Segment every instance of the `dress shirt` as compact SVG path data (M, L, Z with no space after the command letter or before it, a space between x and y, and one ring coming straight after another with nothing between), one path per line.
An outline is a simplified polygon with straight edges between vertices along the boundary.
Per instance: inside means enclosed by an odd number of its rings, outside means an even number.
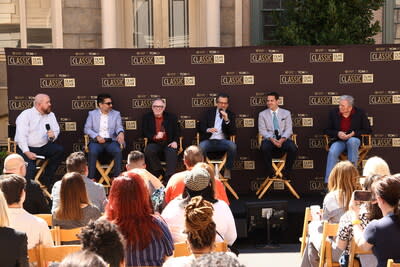
M273 118L273 114L275 111L276 116L278 116L279 111L279 107L274 111L273 112L270 108L271 117Z
M100 114L101 114L100 118L100 122L99 135L104 138L110 138L108 127L108 114L106 114L102 113L99 109Z
M215 128L218 130L216 133L212 133L210 139L215 139L220 140L225 139L225 136L223 132L222 131L222 123L224 123L224 121L218 109L216 109L216 113L214 127Z
M41 147L47 144L49 140L47 134L46 124L50 124L50 128L54 133L56 139L60 133L60 129L55 116L53 112L46 114L41 114L34 106L32 108L25 110L17 117L16 122L16 131L15 140L23 153L29 151L29 147Z
M10 227L18 231L25 232L28 238L28 250L34 247L40 243L45 246L53 246L53 242L50 231L46 222L41 218L35 216L29 213L21 208L9 208L8 210L10 223Z

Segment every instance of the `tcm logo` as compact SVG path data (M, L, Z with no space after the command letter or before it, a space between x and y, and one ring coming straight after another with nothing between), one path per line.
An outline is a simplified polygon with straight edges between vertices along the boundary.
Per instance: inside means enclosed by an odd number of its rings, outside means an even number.
M61 131L68 131L66 132L73 131L77 131L77 129L76 122L59 122L60 130Z
M400 51L385 51L381 52L370 52L370 60L371 62L382 61L393 61L400 60Z
M236 170L255 170L255 161L247 160L242 160L240 161L236 161L235 160L233 169Z
M297 117L296 118L292 118L293 126L296 127L313 127L313 118Z
M316 63L335 62L344 62L344 53L310 53L310 63Z
M250 63L283 63L284 61L284 54L282 53L251 53L250 56Z
M280 84L313 84L313 75L280 75Z
M391 138L379 137L375 137L373 138L372 139L372 147L400 147L400 138Z
M132 77L121 77L119 78L101 78L102 87L104 88L117 87L135 87L136 85L136 78Z
M128 130L137 130L137 121L126 120L125 123L125 129Z
M131 65L162 65L166 64L166 61L165 56L131 56Z
M369 98L369 104L375 105L384 104L400 104L400 95L370 95Z
M220 54L221 55L191 55L191 64L224 64L224 55Z
M236 127L239 128L254 128L255 124L255 122L254 118L236 118Z
M181 123L180 123L183 128L188 129L196 129L196 120L192 119L185 119L187 120L182 120Z
M24 110L33 107L33 100L9 100L8 102L9 106L9 110Z
M215 105L215 98L213 97L194 97L196 98L192 98L192 107L214 107Z
M339 103L340 96L309 96L309 105L338 105Z
M70 56L70 65L73 66L104 66L105 64L105 56Z
M195 76L187 76L183 77L162 77L162 86L194 86L195 84Z
M74 88L75 86L75 78L40 78L40 88Z
M72 109L75 110L84 110L95 109L97 107L96 104L96 100L72 100Z
M293 169L314 169L314 164L313 160L297 160L294 162Z
M340 74L339 77L339 83L342 84L346 84L369 83L373 83L374 81L374 74Z
M254 75L225 75L221 76L221 85L250 85L254 84Z
M42 66L44 65L43 58L42 56L7 56L7 65L22 66Z

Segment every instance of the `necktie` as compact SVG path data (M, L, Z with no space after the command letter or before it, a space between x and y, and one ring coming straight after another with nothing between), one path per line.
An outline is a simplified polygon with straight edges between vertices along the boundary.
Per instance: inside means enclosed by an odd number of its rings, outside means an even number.
M275 110L273 113L273 121L274 131L275 133L279 133L279 125L278 121Z

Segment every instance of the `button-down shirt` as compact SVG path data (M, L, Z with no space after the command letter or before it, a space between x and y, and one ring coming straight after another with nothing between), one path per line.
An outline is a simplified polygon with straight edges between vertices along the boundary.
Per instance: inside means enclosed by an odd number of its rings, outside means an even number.
M214 127L215 128L218 130L216 133L212 133L210 139L215 139L220 140L225 139L225 136L223 132L222 131L222 123L224 123L224 121L218 109L216 109L216 114L215 118Z
M41 114L34 106L32 108L25 110L17 117L16 122L16 131L15 140L20 148L24 153L29 151L29 147L41 147L47 144L49 140L48 139L46 124L49 124L50 128L54 133L56 139L60 133L60 129L55 116L53 112L46 114Z
M99 135L104 138L110 138L110 136L108 128L108 114L106 114L102 113L99 109L100 114L101 114L100 118L100 122Z

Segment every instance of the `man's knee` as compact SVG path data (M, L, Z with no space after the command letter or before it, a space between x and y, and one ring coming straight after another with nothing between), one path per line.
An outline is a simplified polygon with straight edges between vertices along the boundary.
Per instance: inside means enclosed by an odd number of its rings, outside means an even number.
M237 145L233 142L229 141L228 146L228 151L235 152L236 152L237 148Z

